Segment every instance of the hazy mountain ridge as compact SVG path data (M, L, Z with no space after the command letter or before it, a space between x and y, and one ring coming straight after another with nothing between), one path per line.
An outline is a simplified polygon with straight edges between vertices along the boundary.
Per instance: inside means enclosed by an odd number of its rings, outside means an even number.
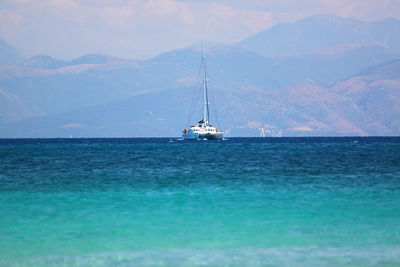
M400 79L380 79L378 73L384 68L398 68L398 60L369 69L371 76L354 76L330 86L324 87L311 83L302 83L280 89L270 90L262 90L242 89L234 91L213 91L218 106L220 126L227 132L227 136L257 136L260 128L265 128L268 132L279 132L286 136L350 135L398 135L400 131L400 119L398 115L400 111ZM193 93L192 88L180 88L134 96L129 98L104 105L83 108L57 115L51 115L28 119L10 124L6 127L0 128L1 137L6 137L13 133L21 133L21 137L48 137L52 136L99 137L111 136L116 137L139 136L161 137L180 135L180 129L185 126ZM201 112L193 114L191 122L195 122ZM216 118L212 116L212 121L216 124Z
M3 89L0 88L0 124L19 120L27 118L34 116L44 115L45 114L35 107L30 105L19 98Z
M303 54L313 50L320 49L325 47L346 44L370 42L380 44L385 47L392 53L400 54L400 21L395 19L387 19L382 21L372 22L365 22L352 19L348 19L332 15L318 15L303 19L294 23L278 24L272 27L246 39L236 44L238 46L249 50L264 56L290 56Z
M399 73L400 65L400 59L396 59L380 65L374 66L371 67L365 70L358 73L357 75L362 76L371 76L376 77L382 79L399 79L400 77L400 71Z
M272 132L281 132L285 135L391 135L400 133L398 93L400 70L399 56L389 51L389 47L366 40L365 42L341 44L310 49L302 55L269 58L236 46L224 45L206 46L206 53L211 86L215 92L223 128L231 135L256 135L262 126ZM69 61L58 60L47 56L41 56L30 58L18 66L0 66L0 137L101 136L176 136L187 120L189 106L198 75L202 46L193 46L164 53L146 61L127 60L107 55L91 54ZM364 27L366 23L334 17L330 17L336 28L355 23ZM388 20L381 24L397 24L396 20ZM322 16L323 25L327 23L327 16ZM298 28L306 22L300 20ZM310 18L307 23L319 18ZM194 122L198 117L192 116Z
M57 69L70 66L79 65L116 65L114 64L121 65L125 64L132 65L137 65L139 61L118 58L113 56L100 54L89 54L77 58L70 61L66 61L53 58L49 56L43 55L33 57L26 60L20 64L21 66L34 68L51 69Z
M139 93L161 91L167 88L176 88L188 86L195 86L197 80L199 61L201 54L199 47L170 51L148 61L119 63L66 65L58 68L35 68L25 65L20 67L10 66L0 67L0 86L9 93L14 94L39 110L49 114L63 112L85 106L96 105L122 99ZM247 88L255 88L270 90L301 82L313 82L322 83L344 78L369 66L391 60L396 57L378 45L360 45L347 49L341 48L341 52L329 53L312 53L303 56L286 58L270 59L240 49L223 46L209 47L206 52L211 80L211 85L218 90L235 90ZM50 61L46 66L54 66L59 61Z
M67 66L67 62L60 60L55 59L49 56L43 55L39 56L36 56L28 59L24 61L21 65L25 67L38 68L51 69L55 69Z
M24 58L15 48L11 46L0 38L0 65L16 65L20 63L24 60Z

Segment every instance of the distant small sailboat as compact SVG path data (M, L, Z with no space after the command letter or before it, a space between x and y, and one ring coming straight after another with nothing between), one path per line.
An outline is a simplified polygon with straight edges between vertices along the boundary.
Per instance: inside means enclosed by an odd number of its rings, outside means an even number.
M262 138L266 137L265 131L263 127L262 129L261 127L259 137L263 137Z
M203 78L202 82L203 92L203 118L199 121L197 126L192 126L183 129L182 134L182 138L185 140L194 140L198 139L215 140L223 140L223 132L217 128L211 125L210 120L209 103L209 99L207 79L206 64L204 54L204 44L202 50L202 62L201 62L203 69Z

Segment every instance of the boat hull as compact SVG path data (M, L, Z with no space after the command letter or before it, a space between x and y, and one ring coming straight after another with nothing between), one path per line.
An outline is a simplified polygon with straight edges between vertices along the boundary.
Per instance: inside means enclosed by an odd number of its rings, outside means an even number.
M222 140L223 138L223 133L221 132L222 133L210 134L212 133L196 134L190 134L192 133L183 134L182 136L184 140L205 140L203 139L210 140Z
M223 138L223 133L211 134L209 134L209 133L205 135L205 138L208 140L222 140Z

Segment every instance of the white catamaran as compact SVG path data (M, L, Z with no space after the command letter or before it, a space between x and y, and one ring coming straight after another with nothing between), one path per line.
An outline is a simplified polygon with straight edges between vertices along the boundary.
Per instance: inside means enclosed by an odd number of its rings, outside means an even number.
M203 69L203 79L202 83L203 91L203 118L199 121L197 126L192 126L183 129L183 133L182 135L183 139L188 140L204 139L209 140L223 140L223 132L216 128L211 125L209 118L210 118L209 113L209 100L207 80L206 64L204 54L204 45L202 48L202 62L201 62Z

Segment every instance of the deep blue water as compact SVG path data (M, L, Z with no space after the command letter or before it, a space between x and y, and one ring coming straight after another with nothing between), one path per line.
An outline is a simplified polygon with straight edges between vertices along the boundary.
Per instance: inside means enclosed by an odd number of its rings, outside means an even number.
M232 138L222 141L184 141L168 138L150 139L0 139L0 266L260 266L400 266L400 137L328 137L324 138Z

